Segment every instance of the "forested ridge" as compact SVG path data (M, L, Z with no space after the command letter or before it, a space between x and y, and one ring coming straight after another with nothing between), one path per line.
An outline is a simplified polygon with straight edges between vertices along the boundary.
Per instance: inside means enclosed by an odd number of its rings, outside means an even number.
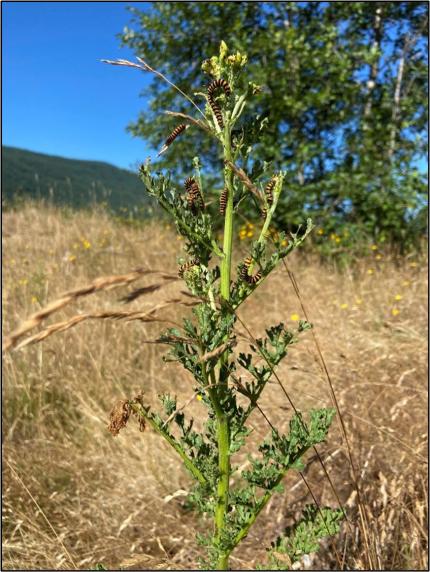
M94 203L102 203L112 210L127 209L136 209L147 203L148 199L136 174L131 171L119 168L104 162L71 159L43 154L12 147L2 146L2 198L3 204L15 203L21 200L30 198L37 199L45 199L56 204L70 206L76 208L85 208Z

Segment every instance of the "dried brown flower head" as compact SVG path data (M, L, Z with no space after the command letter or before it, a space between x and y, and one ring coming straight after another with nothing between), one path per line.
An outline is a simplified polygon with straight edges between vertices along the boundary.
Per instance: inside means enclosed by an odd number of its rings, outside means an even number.
M110 414L110 421L108 429L113 436L117 436L122 428L126 426L130 416L131 411L130 406L128 400L122 400L115 404Z

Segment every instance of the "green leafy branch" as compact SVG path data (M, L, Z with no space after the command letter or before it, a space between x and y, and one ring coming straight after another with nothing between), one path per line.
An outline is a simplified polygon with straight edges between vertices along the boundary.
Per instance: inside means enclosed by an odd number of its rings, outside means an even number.
M182 114L183 123L176 127L167 138L161 152L166 152L177 137L185 137L190 129L203 126L218 142L223 161L224 188L220 199L220 213L214 213L198 157L194 157L188 178L181 185L172 183L170 176L152 175L149 161L141 166L140 175L147 191L174 220L178 233L184 237L186 258L181 260L178 273L196 301L190 317L184 318L182 325L168 329L156 340L170 347L165 360L178 362L192 377L195 383L194 394L206 411L207 417L200 432L195 429L193 419L187 419L184 407L178 408L176 399L167 394L160 396L164 414L153 412L139 397L120 405L115 433L124 426L130 410L137 416L141 425L146 422L175 450L196 482L187 498L187 505L212 518L214 525L210 534L197 538L207 553L206 567L227 570L231 552L247 535L251 527L274 493L282 489L282 481L289 470L303 468L302 458L309 449L325 439L334 414L332 409L312 410L307 424L302 414L296 411L291 420L288 435L283 435L272 425L271 436L259 446L260 458L250 457L251 469L240 472L232 465L232 457L243 448L250 431L247 421L258 402L275 369L287 355L289 347L297 341L297 334L311 327L307 322L300 322L297 332L291 332L281 323L266 330L266 336L252 341L250 352L235 354L237 309L271 273L284 258L303 243L313 227L311 219L294 233L279 232L274 239L271 232L271 225L284 186L285 172L270 173L270 164L251 160L252 143L259 138L267 123L266 117L240 121L248 102L259 93L260 87L247 81L242 72L247 60L244 54L230 54L222 41L219 55L205 61L202 67L211 77L207 91L196 94L205 100L204 122ZM248 203L255 205L263 221L258 239L252 243L249 254L237 267L237 275L233 277L233 235L235 215ZM214 237L219 215L224 217L222 248ZM236 473L241 485L232 487L231 473ZM252 379L242 380L238 368L248 373ZM238 397L246 397L249 402L243 406ZM252 163L250 176L244 169ZM263 363L257 363L255 357L262 358Z

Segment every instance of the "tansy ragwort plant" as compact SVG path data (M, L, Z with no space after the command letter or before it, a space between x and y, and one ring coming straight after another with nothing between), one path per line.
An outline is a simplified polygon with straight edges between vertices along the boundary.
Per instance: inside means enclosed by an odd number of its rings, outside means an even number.
M247 81L242 72L248 58L240 53L228 55L227 46L222 42L219 55L204 62L202 68L209 77L208 87L198 95L206 104L203 112L190 97L140 58L134 63L123 60L108 63L133 67L156 74L181 93L200 115L196 117L177 112L167 112L182 119L166 139L160 153L167 152L178 137L187 137L190 129L202 129L217 140L222 151L224 188L219 194L219 207L213 208L212 193L205 187L198 157L194 159L183 185L177 185L166 175L152 173L149 161L140 167L140 175L147 191L172 218L180 235L184 238L185 259L180 261L179 274L189 289L188 300L174 299L164 301L148 312L115 310L82 313L48 326L22 340L24 336L56 312L80 298L102 290L129 284L148 274L157 274L161 282L132 291L123 300L128 302L160 288L173 277L161 271L139 268L127 274L98 278L85 286L69 291L28 318L4 340L3 350L18 349L68 329L86 320L102 319L159 321L156 311L176 303L193 306L192 316L183 320L183 326L169 329L157 341L171 347L167 359L178 361L194 378L194 393L208 413L202 433L195 430L193 420L186 417L186 406L178 407L175 396L161 395L162 412L158 413L147 404L143 395L121 401L112 409L109 429L116 436L134 414L142 430L148 424L176 450L195 483L186 504L214 522L211 533L197 537L206 554L200 565L205 569L228 570L230 554L247 535L251 527L274 493L282 491L282 481L289 470L300 470L304 467L302 459L309 448L314 450L322 463L314 445L325 440L334 414L334 409L311 410L306 417L291 404L293 411L287 436L273 426L258 402L267 383L274 377L288 395L275 370L301 332L312 327L307 321L300 321L297 331L290 331L281 323L266 330L266 336L256 340L248 331L251 342L248 353L235 353L238 322L247 328L236 312L285 257L302 243L313 227L310 220L294 234L271 233L271 221L283 189L284 172L270 173L270 165L251 158L252 144L257 142L266 120L244 118L247 101L259 93L260 87ZM305 506L302 519L273 542L269 552L268 569L288 569L304 555L317 549L319 539L336 534L344 512L316 505ZM243 206L253 205L261 223L261 230L244 260L232 272L233 222ZM234 464L235 456L243 447L250 432L248 420L255 409L261 414L270 427L270 436L259 445L258 454L249 458L249 469L240 469ZM215 233L221 221L224 227L222 245Z
M281 490L281 482L289 470L303 468L302 459L306 451L325 439L334 414L334 409L311 410L307 419L296 410L286 436L271 425L271 437L260 444L258 457L250 458L251 468L240 472L232 461L250 433L247 422L254 409L261 410L258 401L275 368L287 354L289 346L296 342L297 335L312 326L301 320L297 332L288 331L282 322L268 329L264 338L253 340L249 352L235 355L237 310L285 257L301 244L312 228L311 220L294 234L277 233L274 238L270 231L271 220L283 188L284 172L270 173L268 164L259 162L251 157L252 148L265 124L264 119L243 119L247 101L258 94L260 87L247 82L243 72L248 57L239 53L229 55L224 41L217 56L205 61L201 69L210 77L206 91L197 94L206 104L203 112L189 96L174 85L199 113L197 118L180 113L168 112L181 118L182 123L175 127L159 153L166 153L177 137L186 137L188 129L204 129L209 137L216 137L222 150L224 187L219 197L219 209L210 208L198 157L189 166L189 175L181 187L164 174L152 174L149 160L140 167L140 176L148 192L172 218L180 235L184 238L185 260L180 261L179 274L196 300L191 317L184 319L182 329L170 328L159 340L171 347L167 359L179 362L194 378L196 395L208 412L203 434L194 430L192 419L188 420L182 408L178 409L176 399L168 394L160 396L163 412L158 414L146 404L143 396L119 403L112 413L110 428L115 435L126 423L132 412L143 426L147 423L176 450L196 483L189 496L189 504L214 521L213 531L206 536L199 536L198 541L206 547L207 557L202 563L204 568L227 570L229 566L229 555L247 535L252 525L273 494ZM302 521L273 543L269 558L269 568L287 569L303 555L318 548L318 539L337 533L342 515L342 510L310 506L305 509ZM244 201L253 201L262 226L258 239L253 242L248 255L238 266L235 274L232 268L233 222ZM139 58L137 64L122 60L107 63L132 66L155 73L167 81L165 77ZM222 245L218 243L214 230L218 225L222 216L224 229ZM232 474L240 484L231 487Z

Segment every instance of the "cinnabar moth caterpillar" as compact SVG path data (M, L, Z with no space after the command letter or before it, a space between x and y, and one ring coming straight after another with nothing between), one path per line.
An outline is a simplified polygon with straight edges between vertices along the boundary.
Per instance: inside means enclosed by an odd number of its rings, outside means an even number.
M220 214L224 216L225 214L228 198L228 190L226 187L221 194L220 199L220 209L219 207Z
M231 89L227 81L223 79L219 79L212 81L208 87L207 91L209 97L212 97L215 91L220 88L222 88L227 97L231 95Z
M265 188L265 193L267 202L270 207L273 203L273 190L275 186L276 182L276 178L272 178L268 183Z
M181 265L178 272L179 277L182 278L185 272L194 266L198 265L199 264L199 260L198 259L194 259L192 260L187 262Z
M252 262L252 257L248 257L244 260L240 273L241 278L249 284L255 284L261 279L262 275L261 271L259 271L254 275L250 275L248 274L248 270Z
M231 89L227 81L223 79L218 79L211 82L207 89L208 97L208 102L216 118L218 124L221 130L224 126L223 118L220 106L216 103L214 99L214 95L217 90L221 88L224 92L226 96L231 96Z
M176 138L184 131L190 126L186 124L180 124L175 128L167 138L164 144L164 145L158 154L159 155L160 155L167 150L167 149Z

